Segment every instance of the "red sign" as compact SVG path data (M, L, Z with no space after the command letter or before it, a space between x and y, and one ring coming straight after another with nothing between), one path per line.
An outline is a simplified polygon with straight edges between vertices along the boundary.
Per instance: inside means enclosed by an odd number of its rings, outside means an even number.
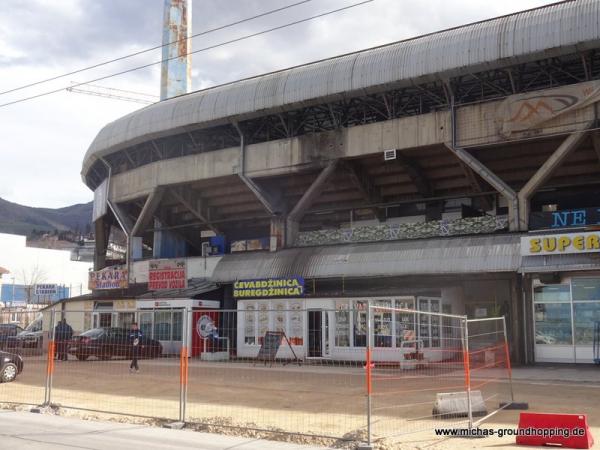
M187 279L186 260L157 260L149 262L149 267L148 290L155 290L182 289L187 288Z

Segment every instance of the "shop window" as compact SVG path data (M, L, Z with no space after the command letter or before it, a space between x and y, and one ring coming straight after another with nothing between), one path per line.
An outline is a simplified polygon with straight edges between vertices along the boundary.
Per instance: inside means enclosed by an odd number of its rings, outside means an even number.
M535 340L536 344L556 345L572 345L571 305L570 303L537 303L534 305L535 317Z
M365 347L367 339L366 332L367 334L367 321L368 301L353 301L354 325L354 347Z
M274 301L274 309L273 314L274 318L273 331L283 332L287 334L286 331L286 315L285 306L284 302L280 301Z
M154 339L158 340L167 341L171 340L171 311L155 311L154 320Z
M349 303L347 300L336 300L335 325L335 347L349 347L351 338L350 316Z
M153 312L141 312L139 316L139 322L140 329L143 335L149 338L153 338L152 327Z
M259 301L258 304L258 344L262 345L266 332L269 331L269 314L270 316L269 307L269 301Z
M600 278L572 278L572 285L573 301L600 301Z
M288 338L292 345L303 345L304 326L303 325L304 320L303 303L302 301L293 301L290 303L289 320L290 327L289 329Z
M413 346L416 340L415 321L415 313L402 312L398 311L395 314L395 323L396 345L398 348L402 347L403 342L408 343L404 346ZM414 310L414 299L409 299L395 300L395 308L402 309Z
M419 340L421 340L425 348L432 347L440 347L441 327L440 317L436 315L426 314L418 314L419 330ZM419 298L418 303L418 311L438 313L440 312L440 300L433 298Z
M574 303L574 314L575 336L575 343L581 345L593 345L594 326L595 322L600 322L600 302L588 302L582 303Z
M250 345L256 345L256 305L253 303L246 303L245 307L244 316L244 343Z
M131 325L135 320L135 313L131 312L127 312L125 313L118 313L118 323L120 327L130 329Z
M182 341L183 315L183 311L173 311L172 316L172 341Z
M569 302L571 299L570 292L570 288L569 284L556 284L554 285L548 285L538 286L534 287L534 302Z
M392 347L392 311L390 310L373 308L373 315L374 337L374 347ZM392 304L392 300L378 300L374 306L380 306L386 308L391 308Z

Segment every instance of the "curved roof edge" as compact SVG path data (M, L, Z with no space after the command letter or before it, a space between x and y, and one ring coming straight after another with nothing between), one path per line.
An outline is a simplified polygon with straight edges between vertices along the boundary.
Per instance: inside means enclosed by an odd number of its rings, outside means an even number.
M320 102L334 98L341 98L455 76L522 63L544 57L558 56L592 48L600 47L600 2L593 0L569 0L537 8L491 19L377 47L229 83L166 100L131 113L103 127L90 146L83 160L82 171L83 179L97 159L126 147L154 138L175 134L188 127L201 124L206 127L296 108L300 105Z

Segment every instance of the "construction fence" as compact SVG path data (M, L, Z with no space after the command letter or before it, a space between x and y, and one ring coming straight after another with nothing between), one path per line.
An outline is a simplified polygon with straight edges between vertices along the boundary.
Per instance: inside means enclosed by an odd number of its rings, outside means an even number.
M0 350L21 356L22 369L11 382L0 383L0 403L44 405L192 423L345 439L370 443L384 438L392 442L401 442L403 435L441 428L474 427L512 402L509 352L504 317L472 320L465 317L437 312L392 307L387 303L365 303L360 308L312 309L290 308L269 309L250 303L242 310L221 310L151 309L96 312L88 311L55 311L45 314L40 331L0 337Z

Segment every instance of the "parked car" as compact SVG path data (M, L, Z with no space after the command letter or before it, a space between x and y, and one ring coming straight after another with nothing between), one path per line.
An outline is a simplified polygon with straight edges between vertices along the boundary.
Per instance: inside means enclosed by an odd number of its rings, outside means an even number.
M0 349L6 348L9 340L14 337L18 334L23 331L23 328L15 324L0 324Z
M42 315L32 322L22 331L15 336L8 336L5 348L8 349L42 349L43 344Z
M0 351L0 382L10 382L15 380L18 374L22 373L23 367L23 360L21 356L16 354Z
M129 330L124 328L94 328L74 337L71 341L68 347L68 353L73 355L80 360L87 360L90 356L94 356L100 359L107 360L115 357L132 358L133 346L129 339ZM139 344L139 358L158 358L162 353L162 345L157 341L143 336Z

